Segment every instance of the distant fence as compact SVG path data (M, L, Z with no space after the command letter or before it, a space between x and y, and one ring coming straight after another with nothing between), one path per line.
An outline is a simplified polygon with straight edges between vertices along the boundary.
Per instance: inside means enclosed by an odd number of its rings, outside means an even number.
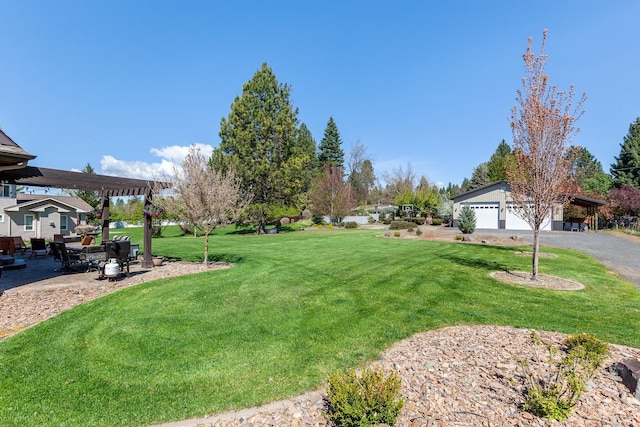
M640 230L638 221L638 217L630 216L625 217L621 217L615 218L608 220L600 219L598 222L598 229L621 229L636 230Z
M370 222L369 217L373 218L373 221L379 221L379 214L373 213L374 214L362 215L358 215L346 216L342 218L342 222L346 223L347 222L354 222L360 225L370 224L368 223ZM330 223L330 219L327 215L323 218L326 223Z

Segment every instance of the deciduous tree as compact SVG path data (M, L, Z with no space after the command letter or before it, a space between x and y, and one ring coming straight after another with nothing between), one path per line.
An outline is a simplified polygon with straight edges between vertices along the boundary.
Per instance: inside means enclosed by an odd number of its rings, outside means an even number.
M349 155L347 162L347 169L348 181L352 187L354 199L356 203L367 205L369 192L375 187L375 176L372 164L367 153L366 146L359 141L352 146Z
M351 185L346 181L345 183L342 168L338 168L332 165L325 165L320 176L317 177L309 194L309 198L312 204L312 210L315 215L324 215L329 216L332 221L339 220L348 214L350 209L354 207Z
M548 31L544 30L540 54L534 54L530 37L526 52L523 56L525 67L525 76L522 80L522 89L517 91L517 105L513 107L510 121L513 137L514 165L508 172L508 176L515 213L528 222L532 229L534 238L532 268L532 280L538 280L539 236L540 228L544 221L548 221L552 210L557 206L565 205L570 201L566 191L572 159L568 147L568 143L578 130L574 124L583 113L581 107L586 98L585 94L573 105L574 93L573 85L568 92L559 91L557 87L549 83L549 77L544 70L547 60L545 47Z
M203 264L208 264L209 250L209 235L215 228L234 222L247 201L247 194L242 192L240 184L232 166L225 171L211 167L208 160L198 147L194 145L190 149L188 154L183 161L181 170L175 170L172 182L172 191L164 200L165 207L171 215L193 225L205 235Z

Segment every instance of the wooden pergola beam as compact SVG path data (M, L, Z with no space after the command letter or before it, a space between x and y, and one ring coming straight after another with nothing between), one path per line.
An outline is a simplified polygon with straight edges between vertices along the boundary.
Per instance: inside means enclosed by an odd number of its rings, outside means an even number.
M47 187L86 191L96 191L100 193L102 213L101 222L103 240L109 240L109 197L144 196L145 207L152 203L152 196L155 191L170 188L170 184L165 182L135 179L112 176L67 171L29 166L23 168L11 170L0 170L0 179L2 183L24 186ZM152 232L151 219L145 216L144 227L144 256L141 265L145 268L152 267Z

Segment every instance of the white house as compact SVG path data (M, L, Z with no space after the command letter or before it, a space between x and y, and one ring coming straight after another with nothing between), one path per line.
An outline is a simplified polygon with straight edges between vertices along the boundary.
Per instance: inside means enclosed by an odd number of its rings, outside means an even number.
M81 198L69 196L56 196L37 194L28 194L16 193L16 186L11 184L0 184L0 235L9 236L21 236L26 242L30 237L52 239L55 234L67 235L72 234L76 226L86 224L86 215L94 209Z
M474 211L476 218L476 228L483 229L531 230L530 226L526 221L515 214L511 197L510 186L506 180L501 180L457 195L452 198L454 203L453 210L453 225L456 226L463 205L468 203ZM541 230L565 230L570 231L590 229L597 230L597 207L604 205L604 201L589 198L581 196L572 196L571 204L586 208L588 217L582 222L583 226L576 227L575 223L563 220L563 206L557 206L550 211L546 221L541 226Z

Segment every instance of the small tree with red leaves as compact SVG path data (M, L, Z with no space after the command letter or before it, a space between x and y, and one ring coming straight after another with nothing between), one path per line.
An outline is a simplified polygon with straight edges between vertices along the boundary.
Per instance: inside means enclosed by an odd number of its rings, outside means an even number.
M312 211L316 214L329 216L332 221L346 216L354 205L352 194L352 188L350 184L344 181L343 168L332 165L325 165L322 170L322 174L315 180L309 195L309 198L312 204Z
M534 233L532 280L537 280L539 251L539 232L542 225L549 220L554 208L565 205L570 201L566 191L573 159L568 146L571 139L578 131L574 124L582 114L581 106L586 98L584 94L573 107L574 92L573 85L568 92L559 91L557 87L549 83L549 77L544 70L547 60L545 49L547 30L544 30L540 55L534 54L530 37L527 50L523 57L525 65L525 76L522 80L522 89L517 91L517 105L513 107L510 121L513 137L514 161L507 174L514 206L514 213L528 222Z

